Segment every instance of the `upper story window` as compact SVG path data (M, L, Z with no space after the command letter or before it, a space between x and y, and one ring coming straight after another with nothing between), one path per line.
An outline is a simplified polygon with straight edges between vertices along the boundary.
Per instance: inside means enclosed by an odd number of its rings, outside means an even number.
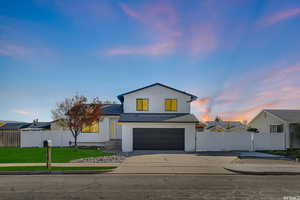
M85 126L82 130L82 133L99 133L100 131L99 120L96 121L89 126Z
M165 99L165 111L177 111L177 99Z
M136 99L136 110L139 111L148 111L149 109L149 100L147 99Z
M270 132L273 133L282 133L283 131L283 125L282 124L280 125L270 125Z

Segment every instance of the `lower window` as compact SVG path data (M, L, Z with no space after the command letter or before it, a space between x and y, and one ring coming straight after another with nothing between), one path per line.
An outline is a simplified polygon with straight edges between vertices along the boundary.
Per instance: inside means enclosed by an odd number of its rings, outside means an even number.
M99 133L100 131L99 120L96 121L92 123L92 124L88 126L84 126L83 130L82 128L82 133Z

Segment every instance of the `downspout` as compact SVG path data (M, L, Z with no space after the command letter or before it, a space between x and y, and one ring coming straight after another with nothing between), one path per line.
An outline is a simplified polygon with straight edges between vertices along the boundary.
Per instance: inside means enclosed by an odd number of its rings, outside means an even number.
M197 151L196 146L197 148L197 131L195 127L195 153Z

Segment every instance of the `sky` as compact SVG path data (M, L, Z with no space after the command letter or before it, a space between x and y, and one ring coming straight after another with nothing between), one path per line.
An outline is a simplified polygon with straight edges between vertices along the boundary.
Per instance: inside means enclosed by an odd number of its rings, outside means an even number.
M80 94L91 98L98 97L102 100L117 101L117 95L157 82L197 95L199 99L192 103L192 112L202 121L213 120L217 115L226 120L249 120L263 109L300 109L300 0L228 0L224 1L214 0L160 0L141 0L137 1L117 0L0 0L0 67L1 71L0 86L0 119L4 120L31 121L37 117L40 121L50 121L52 109L65 98Z

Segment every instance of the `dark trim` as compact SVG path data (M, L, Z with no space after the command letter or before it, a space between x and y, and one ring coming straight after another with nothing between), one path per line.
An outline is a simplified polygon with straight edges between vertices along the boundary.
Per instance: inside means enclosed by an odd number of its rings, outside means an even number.
M120 121L120 120L117 122L126 123L198 123L200 122L190 121L185 122L181 121L165 121L161 122L160 120L160 122L156 121Z
M177 89L170 87L160 83L155 83L150 85L134 90L118 95L117 97L122 103L124 100L124 95L126 95L132 93L148 88L158 85L172 90L177 92L182 93L186 95L190 96L192 101L197 99L197 96L191 94Z

